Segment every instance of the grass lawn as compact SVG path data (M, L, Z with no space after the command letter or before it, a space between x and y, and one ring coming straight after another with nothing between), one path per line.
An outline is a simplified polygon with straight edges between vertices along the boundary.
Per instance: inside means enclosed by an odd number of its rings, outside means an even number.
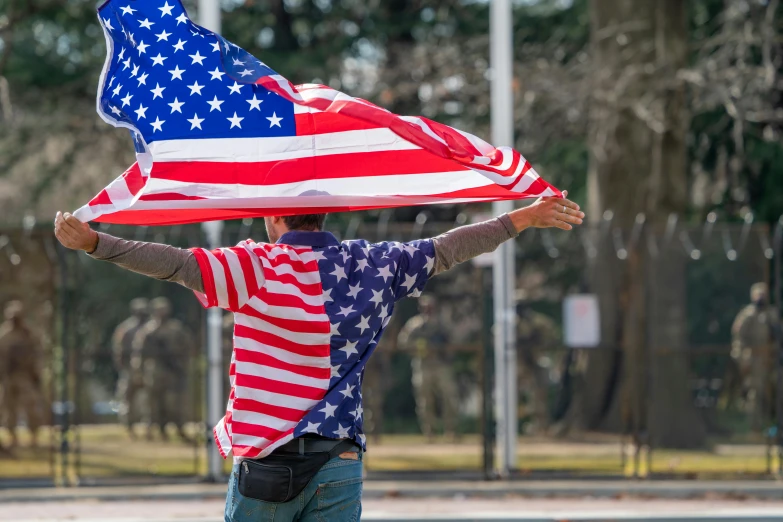
M133 441L120 425L83 425L71 438L71 446L80 449L69 457L69 475L73 481L77 477L97 477L190 476L205 473L206 466L204 441L186 443L171 433L170 441L163 441L158 437L151 441L142 436ZM369 450L365 457L366 469L383 471L479 469L481 465L481 442L478 436L465 436L458 442L439 440L429 445L423 437L414 435L384 435L379 442L369 438ZM551 471L572 471L578 474L631 474L630 453L624 470L622 466L620 445L616 437L595 436L579 441L521 437L518 446L518 468L524 472ZM715 445L710 451L655 450L652 461L653 471L687 477L714 477L761 474L766 470L765 446L758 444ZM27 433L21 432L23 446L12 454L0 453L0 479L49 477L60 470L62 465L59 454L52 451L53 440L51 431L43 430L39 439L41 446L35 451L27 447L30 438ZM195 438L199 426L192 424L186 429ZM641 457L642 475L647 473L645 455ZM231 466L230 459L224 462L227 473ZM7 435L3 434L2 443L8 445ZM144 430L139 426L136 432L141 434Z

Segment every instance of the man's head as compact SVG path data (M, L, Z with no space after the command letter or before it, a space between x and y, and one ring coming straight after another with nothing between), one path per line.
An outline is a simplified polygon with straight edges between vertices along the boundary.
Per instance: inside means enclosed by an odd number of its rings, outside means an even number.
M21 324L23 316L24 310L24 306L22 302L18 300L14 300L7 303L4 310L4 315L6 320L10 321L14 324Z
M151 313L155 319L162 320L168 318L171 314L171 303L167 298L163 297L158 297L149 302L150 306Z
M285 216L274 216L265 218L265 224L270 243L274 243L278 241L283 234L289 231L297 230L302 231L318 231L322 230L326 216L326 214L303 214L305 215Z
M752 285L751 290L751 301L755 304L759 306L765 306L768 302L768 287L766 283L760 282Z
M149 301L145 298L135 298L130 301L129 306L131 314L134 316L141 318L145 317L149 312Z

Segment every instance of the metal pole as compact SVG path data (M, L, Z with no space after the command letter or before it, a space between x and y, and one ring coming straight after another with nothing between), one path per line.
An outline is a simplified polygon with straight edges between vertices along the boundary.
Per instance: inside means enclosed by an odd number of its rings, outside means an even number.
M207 438L208 450L207 454L208 478L215 481L222 480L222 461L219 453L215 447L211 429L221 420L225 410L223 394L222 335L222 311L218 308L212 308L207 311ZM199 20L200 25L218 35L221 31L221 17L220 0L199 0L198 6ZM202 224L210 248L220 248L223 225L222 221L215 221Z
M495 379L498 470L498 475L502 478L508 477L510 469L515 468L517 429L517 401L514 291L515 287L515 273L514 242L506 242L496 251L493 275L493 286L495 317L494 348L495 354ZM491 0L490 6L491 113L492 140L495 146L513 146L512 37L512 17L511 0ZM497 215L513 210L513 202L507 201L493 203L493 213Z

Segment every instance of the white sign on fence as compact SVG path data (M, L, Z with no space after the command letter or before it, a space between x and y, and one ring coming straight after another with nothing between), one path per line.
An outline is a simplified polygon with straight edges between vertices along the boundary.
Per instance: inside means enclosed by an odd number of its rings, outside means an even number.
M563 325L564 341L566 346L574 348L591 348L600 345L600 316L598 299L595 294L575 294L566 296L563 302Z

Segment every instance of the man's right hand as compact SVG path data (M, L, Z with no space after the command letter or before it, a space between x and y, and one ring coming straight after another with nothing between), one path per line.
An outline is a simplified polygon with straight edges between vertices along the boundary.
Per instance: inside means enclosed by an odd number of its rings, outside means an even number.
M58 211L55 220L55 235L62 245L69 249L78 250L83 250L89 253L94 252L97 246L98 240L98 235L86 222L85 224L69 213L63 213Z

